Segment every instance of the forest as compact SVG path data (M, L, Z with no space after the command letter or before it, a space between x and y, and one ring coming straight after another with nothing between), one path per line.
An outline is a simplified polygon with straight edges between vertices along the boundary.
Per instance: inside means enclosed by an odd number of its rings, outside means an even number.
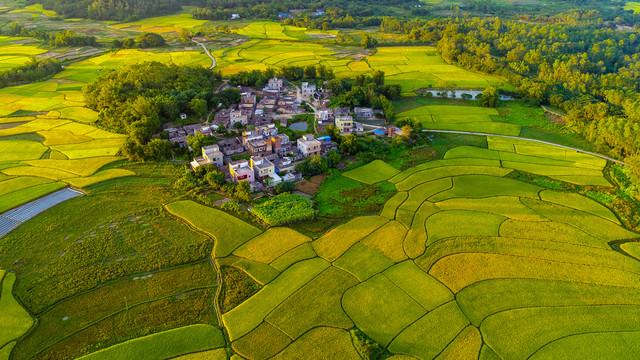
M61 64L56 60L51 58L39 59L32 58L30 61L23 65L0 73L0 88L17 85L23 83L27 83L42 80L59 72L63 69Z
M446 18L406 21L386 17L380 27L382 31L390 33L403 32L403 42L436 44L445 60L465 68L502 77L516 86L518 91L532 103L550 105L567 113L569 121L568 127L594 144L598 150L637 164L640 144L640 40L635 32L618 30L615 23L604 21L597 11L573 10L550 18L548 23L528 23L490 18Z
M181 1L177 0L44 0L32 2L41 2L46 9L55 11L61 16L67 18L88 18L98 20L135 20L143 17L147 17L163 15L175 12L181 10Z
M138 160L149 157L156 158L160 157L157 153L167 152L170 143L160 140L150 142L151 135L160 131L163 123L175 120L182 111L203 118L210 107L221 102L227 105L231 102L239 102L239 97L228 96L224 91L218 95L214 95L214 90L220 83L220 74L197 66L185 66L169 65L158 62L145 62L122 67L121 69L103 74L95 81L85 86L83 90L88 107L99 112L98 125L108 130L120 133L126 133L130 136L122 152L131 159Z

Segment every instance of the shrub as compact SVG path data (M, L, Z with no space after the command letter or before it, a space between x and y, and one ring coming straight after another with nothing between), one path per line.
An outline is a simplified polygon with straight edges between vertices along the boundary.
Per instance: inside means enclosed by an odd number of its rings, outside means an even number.
M276 196L269 200L261 204L255 206L252 210L253 214L266 223L270 225L276 225L289 223L309 219L314 217L313 205L312 201L296 194L282 194Z

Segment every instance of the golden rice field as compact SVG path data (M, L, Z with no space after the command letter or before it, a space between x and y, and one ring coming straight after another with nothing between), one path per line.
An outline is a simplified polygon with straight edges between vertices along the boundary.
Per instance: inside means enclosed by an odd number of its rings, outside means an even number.
M117 155L126 138L125 135L111 133L90 125L97 120L97 113L85 107L82 87L96 78L103 72L118 68L123 65L152 60L180 64L209 65L211 60L206 56L195 51L158 53L135 50L121 50L72 64L63 71L47 81L0 89L0 137L12 137L0 142L0 189L3 183L21 184L0 192L0 213L58 189L66 184L81 188L103 181L115 178L134 175L132 171L115 169L99 170L104 166L121 159ZM17 179L41 179L42 183L23 182Z
M489 138L489 149L463 146L451 149L442 160L428 162L401 172L378 160L343 175L366 184L388 180L399 190L378 215L356 217L313 240L288 228L272 228L256 237L247 236L249 228L236 226L238 235L214 233L216 248L225 247L224 253L216 251L215 258L220 265L237 267L264 286L247 300L221 315L234 351L246 359L282 359L330 354L346 359L359 359L352 332L355 327L391 353L418 359L452 358L507 359L564 359L569 354L605 354L608 348L619 358L634 358L634 348L623 344L637 340L640 333L640 261L612 249L611 241L635 241L640 235L624 228L612 210L580 194L561 192L509 178L513 171L527 172L574 184L602 187L613 186L603 177L604 160L577 152L510 139ZM196 203L182 202L170 206L171 212L199 228L203 210ZM637 254L630 244L622 247Z

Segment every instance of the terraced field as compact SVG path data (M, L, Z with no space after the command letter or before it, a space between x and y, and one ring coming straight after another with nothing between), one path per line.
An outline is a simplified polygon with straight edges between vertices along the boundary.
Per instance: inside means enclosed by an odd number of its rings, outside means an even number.
M603 176L604 160L579 153L507 139L488 138L489 148L459 147L450 150L442 160L433 161L399 172L379 160L343 175L367 183L389 181L399 192L387 202L380 215L357 217L312 240L287 228L274 228L252 239L245 227L238 227L237 235L216 233L216 248L224 247L227 251L214 253L218 264L240 268L264 287L254 295L222 315L234 350L247 359L290 358L302 354L340 354L339 358L358 359L349 331L356 327L390 352L424 359L446 357L491 359L564 358L571 354L589 354L594 349L605 358L634 358L637 347L623 346L640 334L640 262L610 248L611 241L635 241L639 235L622 227L617 217L606 207L580 194L559 192L510 178L512 171L520 171L581 185L611 186ZM199 227L193 216L202 211L187 210L177 214ZM198 205L181 202L179 206L194 209ZM632 242L622 247L634 251Z
M303 36L303 30L299 28L284 27L273 23L254 23L238 31L239 34L245 34L253 39L236 47L214 51L212 55L217 59L217 67L225 75L233 74L242 71L263 70L269 67L302 66L322 64L332 68L337 76L350 77L360 74L369 73L375 70L385 71L387 82L400 84L405 92L415 89L435 86L442 82L447 82L452 86L466 88L483 88L492 85L509 89L509 85L500 79L471 72L445 63L435 48L422 46L414 47L386 47L377 49L375 54L360 60L335 52L319 44L293 41Z
M97 113L85 107L82 87L103 72L128 64L151 60L181 64L210 64L210 58L196 51L165 53L156 53L137 50L122 50L72 64L48 81L0 89L0 140L0 198L0 212L7 210L59 189L67 184L81 188L110 179L134 175L132 171L117 169L100 170L105 166L121 159L116 156L127 136L101 130L91 125L97 118Z
M190 13L185 13L183 14L173 15L149 18L138 21L118 24L111 26L114 28L122 30L126 30L146 32L163 33L177 32L181 29L194 29L208 22L205 20L195 20Z
M0 36L0 72L20 66L26 63L32 57L46 52L47 50L39 48L40 42L29 38L23 38Z
M12 292L16 277L14 273L8 273L0 269L0 283L2 286L0 292L0 322L2 325L0 328L0 360L8 359L13 348L16 344L16 340L23 335L30 329L34 322L29 314L14 298Z

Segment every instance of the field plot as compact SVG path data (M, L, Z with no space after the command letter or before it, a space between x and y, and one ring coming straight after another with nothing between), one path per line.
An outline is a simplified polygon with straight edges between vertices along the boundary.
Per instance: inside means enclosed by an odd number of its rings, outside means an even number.
M8 70L25 64L32 57L46 52L47 50L39 48L40 42L29 38L21 38L0 36L0 72Z
M507 86L506 82L497 78L472 72L446 63L434 47L417 46L413 47L380 47L375 54L367 58L367 62L372 69L385 71L387 82L400 84L405 91L413 89L433 87L442 82L447 82L458 88L485 88L492 85L499 87Z
M28 136L28 140L0 140L0 170L3 174L22 177L37 177L57 181L56 185L50 184L40 185L31 189L17 188L12 193L0 194L0 208L6 210L32 200L49 192L57 190L66 184L82 188L107 180L134 175L131 171L115 169L99 171L103 166L121 159L116 156L126 139L126 135L111 133L89 125L97 120L97 113L85 107L82 91L83 86L99 76L101 72L116 69L123 65L149 61L172 62L176 64L210 65L210 58L196 51L156 53L137 50L122 50L81 61L68 66L65 70L47 81L0 89L0 123L16 125L0 129L0 137L15 135ZM5 47L0 37L0 54ZM14 116L16 112L23 116Z
M520 134L520 126L512 124L496 122L492 120L491 116L498 116L497 109L472 106L434 105L423 106L407 111L399 113L398 117L405 117L419 120L425 129L448 130L479 132L494 134L516 136Z
M207 22L207 20L199 20L193 19L193 16L189 13L184 13L186 14L173 15L149 18L133 22L112 25L112 27L118 29L145 32L164 33L177 32L181 29L192 29L201 26Z
M0 357L2 359L8 359L15 342L14 341L24 334L30 329L34 322L29 314L15 299L12 293L16 277L14 273L7 273L3 270L0 270L0 279L2 286L0 294L0 318L2 325L0 328L0 355L6 355L6 357Z
M484 88L491 85L506 88L510 85L498 78L474 73L445 63L435 49L430 47L385 47L377 49L376 53L362 60L356 60L352 57L331 50L319 44L307 42L295 42L294 40L305 38L304 28L286 27L279 24L270 22L255 22L237 31L241 34L249 36L253 39L236 47L211 52L217 60L217 66L225 76L242 71L263 70L269 67L277 68L285 65L302 66L321 64L332 68L337 77L353 77L359 74L367 74L375 70L385 71L387 83L400 84L406 94L414 89L432 87L445 80L456 87L469 88ZM509 128L512 135L515 125L505 124L505 128Z

